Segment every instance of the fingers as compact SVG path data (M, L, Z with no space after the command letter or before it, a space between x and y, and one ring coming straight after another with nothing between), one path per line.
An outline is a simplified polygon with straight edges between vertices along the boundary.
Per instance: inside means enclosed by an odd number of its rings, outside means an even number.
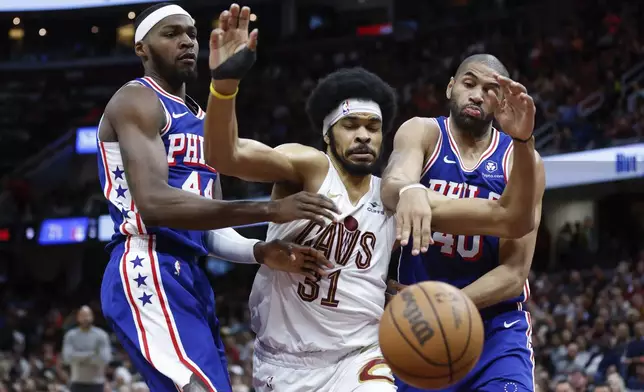
M328 276L328 271L324 268L313 262L308 261L304 261L302 265L301 269L303 273L312 273L316 276L324 276L324 277Z
M413 234L413 240L412 255L416 256L420 253L421 237L421 220L420 216L414 216L412 220L413 224L412 230Z
M220 28L216 28L211 32L210 39L210 49L213 50L220 48L223 44L223 30Z
M234 3L230 6L229 13L230 11L230 18L229 23L231 28L235 29L239 27L240 7L238 4Z
M403 214L396 214L395 219L396 217L396 241L398 241L400 246L402 246L402 236L405 218Z
M517 95L521 93L527 93L527 89L522 84L512 80L512 79L496 74L495 78L502 88L507 89L513 94Z
M257 47L258 39L258 29L254 29L250 34L249 36L249 40L247 44L247 47L251 50L255 51Z
M400 239L400 243L402 246L406 246L409 242L409 238L411 233L412 227L411 228L412 222L412 221L411 217L407 216L403 219L402 227L402 231Z
M534 115L536 111L536 108L533 99L530 95L524 93L520 95L520 99L521 99L526 109L528 115Z
M428 250L430 245L434 242L432 237L431 224L431 214L427 214L422 218L421 223L421 232L420 251L425 254Z
M388 291L395 294L401 291L407 287L407 286L400 283L393 279L389 279L387 282L387 291Z
M317 282L319 279L319 277L314 274L316 273L312 270L304 269L302 269L300 273L305 277L310 280L314 282Z
M316 250L312 248L303 248L302 253L305 257L305 259L310 260L319 265L326 268L334 268L334 264L328 260L325 256L323 252Z
M322 209L330 211L340 214L339 210L333 201L327 197L319 194L307 192L300 192L297 196L302 202L311 204L317 206ZM335 219L332 214L330 220Z
M309 220L313 222L317 225L323 228L324 227L326 226L326 221L318 214L313 212L305 211L300 211L297 217L304 220Z
M251 11L250 7L244 6L239 13L238 22L238 28L241 30L248 30L249 26Z
M230 26L230 11L226 10L220 13L218 29L219 27L222 31L226 31L229 30Z

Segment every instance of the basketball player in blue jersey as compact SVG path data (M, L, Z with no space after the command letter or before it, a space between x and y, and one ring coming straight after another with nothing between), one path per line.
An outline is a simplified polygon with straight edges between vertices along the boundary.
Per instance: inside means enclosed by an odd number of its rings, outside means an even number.
M531 321L522 304L529 296L528 278L541 212L541 201L545 186L545 176L542 162L534 150L534 142L530 136L534 126L534 104L522 85L507 79L508 72L501 62L492 55L482 54L465 58L447 87L450 116L435 118L413 118L402 125L395 136L394 149L383 179L382 195L385 205L395 211L399 227L398 233L403 247L398 269L400 283L406 285L428 280L444 281L461 288L479 308L485 324L485 345L480 361L467 377L445 391L534 391L534 360L531 342ZM432 205L443 198L480 198L504 202L505 195L516 182L508 180L509 174L531 154L536 170L535 181L529 192L524 192L524 214L530 226L503 226L495 219L489 219L488 226L499 226L499 236L469 235L458 225L434 225L430 228ZM400 392L418 390L398 381ZM491 126L495 116L504 133Z
M204 160L203 122L205 114L193 100L185 94L185 82L194 78L198 49L193 18L179 6L159 3L143 12L136 21L135 52L143 61L145 76L128 83L114 94L106 108L98 129L99 161L99 176L115 227L115 234L109 246L111 257L104 275L101 291L102 310L111 327L152 391L231 391L223 345L219 337L219 326L215 313L213 293L205 273L197 266L198 258L210 253L222 258L244 263L263 263L272 268L301 273L312 279L325 273L321 266L329 266L320 252L279 241L265 243L244 238L228 227L265 221L282 222L305 219L324 222L323 217L333 218L334 204L321 195L300 193L284 200L264 203L248 202L226 202L217 200L218 173Z

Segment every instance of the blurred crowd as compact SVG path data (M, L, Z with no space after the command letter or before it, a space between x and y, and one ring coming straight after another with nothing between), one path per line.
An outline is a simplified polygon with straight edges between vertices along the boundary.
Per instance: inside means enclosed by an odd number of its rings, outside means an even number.
M395 127L413 116L437 116L446 114L445 87L460 61L471 53L486 52L495 54L507 65L512 77L526 85L537 103L537 137L542 155L595 148L643 140L644 90L639 79L644 76L644 35L640 20L644 11L637 1L609 2L595 0L588 2L573 2L574 8L564 9L546 23L536 12L501 15L494 22L473 30L467 25L437 26L438 31L419 31L418 35L404 39L391 36L371 37L366 39L350 38L328 44L295 45L291 48L264 48L255 67L245 79L237 101L240 135L262 141L272 146L290 141L322 146L321 134L311 128L304 110L305 100L319 78L340 67L360 65L379 74L398 90L400 107ZM0 139L16 143L0 143L0 158L15 164L30 151L35 152L72 127L96 125L109 98L126 80L140 76L140 65L131 64L63 70L49 70L37 75L32 72L20 72L0 88ZM5 206L8 215L47 217L84 213L88 204L101 199L96 172L96 156L68 158L66 168L71 174L58 180L52 190L22 176L23 170L2 178L3 188L9 190L12 207ZM250 183L223 177L223 191L226 198L246 198L267 195L271 184ZM202 69L200 82L188 85L188 92L200 102L206 102L208 72ZM392 138L391 134L385 141L385 155L389 151ZM44 159L55 155L55 151L48 151ZM32 105L37 101L47 105Z
M559 253L560 247L553 248L554 266L533 270L530 277L532 296L525 307L532 313L536 384L539 392L636 392L644 389L644 242L640 243L641 252L615 259L595 241L587 242L582 238L591 238L592 230L577 230L572 223L572 229L562 228L562 232L573 231L570 239L560 233L558 242L567 241L568 252L580 252L592 260L602 255L605 267L587 262L576 268L569 267L563 270L557 268L571 253ZM64 295L53 291L48 286L36 287L7 279L0 287L3 300L0 313L0 392L21 391L69 391L70 375L70 355L65 353L64 336L78 326L80 305L87 304L94 314L94 326L110 333L109 329L102 317L95 290L75 291ZM219 277L211 277L217 300L217 312L222 326L221 330L235 392L251 392L252 357L254 336L249 325L248 296L255 270L254 266L236 265L231 271ZM113 335L110 335L110 356L105 372L104 392L144 392L147 388ZM87 282L88 287L96 287L96 282ZM620 253L611 252L616 258Z
M261 47L258 63L246 78L238 99L240 134L274 145L294 141L308 143L322 142L318 131L311 132L304 110L305 99L319 78L340 67L360 65L375 72L398 90L401 111L395 126L414 116L436 116L446 114L445 87L460 61L467 55L482 52L493 53L505 63L513 77L527 86L538 106L537 124L544 127L542 152L549 153L601 147L642 138L643 91L640 86L644 68L640 62L644 51L643 28L639 22L644 12L636 0L609 2L603 0L583 1L567 0L551 19L543 20L544 5L537 3L515 13L501 13L490 23L478 22L476 30L466 23L442 26L437 22L434 31L421 27L413 36L389 35L362 38L352 37L327 43L295 44L291 47ZM13 73L0 87L0 140L17 143L21 148L7 144L5 157L35 153L74 126L96 125L109 98L127 80L140 75L140 66L135 63L100 66L99 62L91 67L54 68L41 72L27 70ZM207 70L200 68L200 81L189 86L188 92L205 104L208 92ZM265 187L233 185L226 187L232 195L247 196L265 192Z
M351 38L328 45L313 44L285 49L262 49L257 65L244 82L237 103L241 135L275 145L287 142L320 143L322 134L311 130L303 108L307 96L320 77L340 67L359 65L377 73L398 90L401 110L395 126L414 116L446 115L445 86L458 63L467 55L482 52L494 53L507 65L512 77L525 84L537 102L542 154L583 150L644 140L644 49L643 8L637 0L614 1L563 1L574 6L545 19L543 13L500 14L496 20L471 27L466 24L437 26L435 31L421 31L414 37ZM644 391L644 252L629 254L618 236L602 237L591 220L564 224L552 235L542 226L531 277L532 297L526 307L532 312L537 387L540 392L613 392ZM96 125L107 100L123 82L140 74L140 65L98 66L94 68L22 72L0 77L0 160L1 175L75 126ZM56 294L44 287L17 283L10 279L0 279L0 392L69 391L70 375L69 359L62 355L64 335L77 327L77 309L86 304L93 310L95 327L110 332L101 315L94 282L90 295L76 293ZM2 188L11 196L4 200L2 218L27 221L48 217L79 215L97 216L107 211L97 180L95 156L71 158L67 175L55 181L58 185L50 189L17 173L3 178ZM246 301L254 270L249 266L236 266L222 279L213 280L234 392L250 392L253 342ZM104 392L142 392L148 390L114 337L110 335L110 358L105 371ZM270 186L224 178L223 191L227 199L267 195ZM200 102L205 102L208 82L203 80L187 89Z

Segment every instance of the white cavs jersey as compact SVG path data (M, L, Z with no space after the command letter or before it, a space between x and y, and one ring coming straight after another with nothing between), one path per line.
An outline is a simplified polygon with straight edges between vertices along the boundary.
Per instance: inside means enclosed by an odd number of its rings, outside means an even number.
M269 224L267 240L281 239L313 247L323 252L335 266L328 275L315 282L298 275L272 270L264 265L260 268L255 279L249 301L252 326L260 346L274 352L303 354L325 352L346 353L377 343L379 321L383 312L389 259L395 240L395 220L385 210L380 197L380 178L372 176L369 190L356 205L352 205L345 187L331 161L326 178L318 191L335 202L341 214L337 216L337 223L329 222L323 229L306 220L302 220L281 224Z

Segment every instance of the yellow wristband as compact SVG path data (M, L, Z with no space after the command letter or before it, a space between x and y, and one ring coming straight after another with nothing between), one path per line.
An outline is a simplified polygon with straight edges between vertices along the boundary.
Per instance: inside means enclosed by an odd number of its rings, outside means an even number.
M216 91L212 82L211 81L210 88L210 93L215 97L222 100L229 100L235 98L239 91L239 87L237 87L234 93L230 95L224 95Z

